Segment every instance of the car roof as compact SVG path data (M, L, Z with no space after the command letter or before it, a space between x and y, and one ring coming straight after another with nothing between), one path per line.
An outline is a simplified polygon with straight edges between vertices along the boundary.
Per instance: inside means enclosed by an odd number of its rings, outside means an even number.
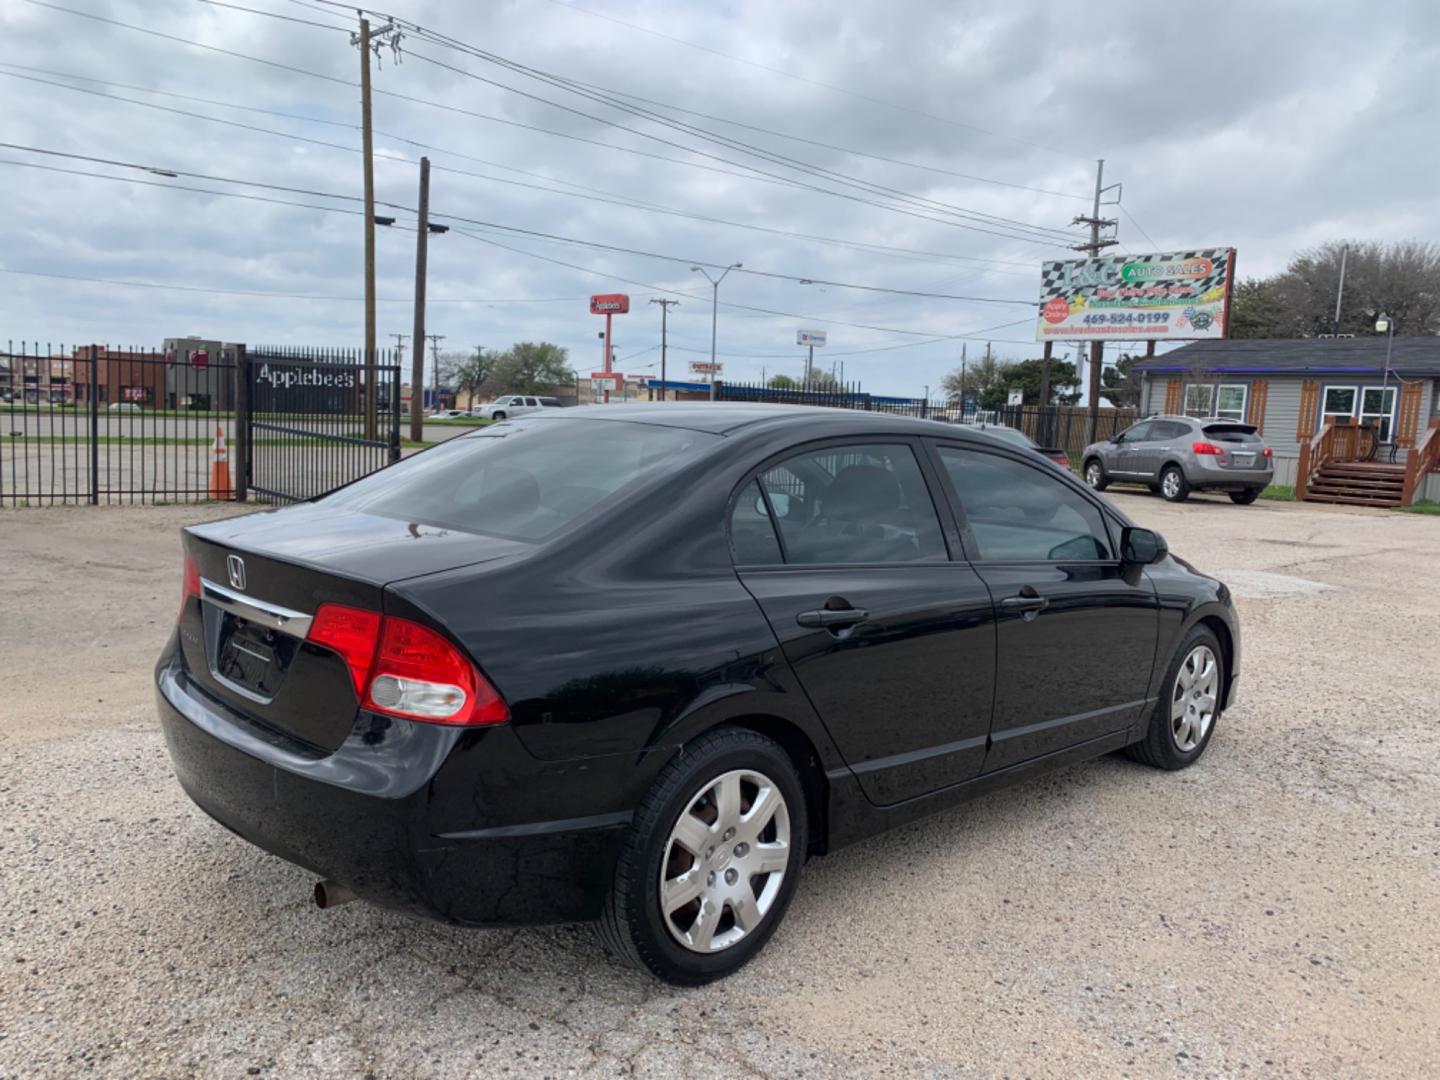
M804 426L808 435L818 437L875 431L948 437L967 428L959 425L942 425L933 420L858 409L742 402L667 402L577 406L563 410L564 416L555 415L550 422L564 422L574 419L623 421L685 428L720 435L731 435L747 430L757 431L778 426Z

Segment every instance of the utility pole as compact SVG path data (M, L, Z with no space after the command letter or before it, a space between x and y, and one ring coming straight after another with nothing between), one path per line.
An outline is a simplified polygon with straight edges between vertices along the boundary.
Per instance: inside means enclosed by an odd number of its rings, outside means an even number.
M395 350L397 357L397 362L403 363L403 354L407 346L405 342L411 335L400 333L392 333L388 335L395 339Z
M662 323L661 396L663 402L666 391L667 375L667 331L668 311L670 307L678 305L679 301L674 299L652 298L650 304L659 304L662 308Z
M351 35L351 44L359 47L361 68L362 158L364 208L365 356L364 437L368 440L377 439L378 386L375 277L375 224L370 56L382 42L389 43L398 58L400 31L392 22L372 37L369 20L362 16L359 20L359 33Z
M420 163L414 295L413 338L418 344L425 340L426 289L428 245L428 214L430 163L428 157L421 156ZM410 413L410 440L420 442L423 434L423 412L421 395L412 393ZM424 349L417 348L412 358L412 386L423 386Z
M1103 185L1104 159L1098 159L1092 213L1089 217L1077 216L1072 223L1089 225L1090 237L1089 243L1073 245L1074 249L1087 252L1094 258L1104 249L1119 242L1113 237L1102 238L1101 233L1102 228L1118 226L1118 219L1107 219L1100 216L1102 196L1104 192L1118 188L1118 184L1107 187ZM1098 420L1100 377L1103 361L1104 340L1095 340L1091 342L1088 387L1087 443L1094 441Z
M373 151L370 65L371 38L369 20L361 17L358 42L361 64L362 151L363 165L365 314L364 319L364 335L366 392L364 399L364 439L374 441L377 437L377 411L378 399L376 353L375 238Z
M967 343L962 342L962 358L960 392L960 411L961 422L964 422L966 411L967 379Z
M1332 332L1338 335L1340 330L1343 294L1348 256L1348 244L1342 247L1342 259L1339 274L1335 314L1332 328Z
M446 335L429 334L425 337L431 342L432 358L432 395L437 409L439 406L439 343L445 339Z

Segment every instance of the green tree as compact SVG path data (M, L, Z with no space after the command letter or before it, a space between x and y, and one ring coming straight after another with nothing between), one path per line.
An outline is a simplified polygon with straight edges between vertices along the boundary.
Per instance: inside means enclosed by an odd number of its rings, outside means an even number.
M532 393L554 386L571 382L573 377L566 349L548 342L523 342L515 344L495 359L490 378L490 389L497 394L522 392Z
M1295 255L1285 270L1267 279L1246 281L1235 285L1229 333L1236 338L1283 337L1309 337L1324 333L1373 334L1376 316L1384 311L1394 319L1397 333L1420 335L1440 334L1440 245L1428 242L1331 241ZM1345 281L1338 325L1335 316L1342 261L1345 267Z
M959 404L967 395L982 402L999 377L999 363L987 349L986 354L961 368L954 369L942 379L941 390L951 404Z
M1050 401L1041 401L1044 359L1032 359L1000 364L993 383L978 394L981 408L993 409L1007 404L1010 390L1017 389L1022 390L1024 405L1071 404L1078 398L1079 382L1074 364L1068 361L1052 358L1050 378Z
M766 384L768 388L784 390L791 390L799 388L799 384L796 380L785 374L776 374L770 378Z
M1138 375L1131 370L1137 358L1127 353L1122 353L1113 366L1103 368L1101 376L1101 393L1117 407L1124 408L1133 408L1138 406L1140 388ZM1078 392L1078 381L1076 387Z
M454 373L454 381L458 392L474 400L492 379L498 358L496 353L488 353L482 349L477 349L475 353L461 361L457 366Z

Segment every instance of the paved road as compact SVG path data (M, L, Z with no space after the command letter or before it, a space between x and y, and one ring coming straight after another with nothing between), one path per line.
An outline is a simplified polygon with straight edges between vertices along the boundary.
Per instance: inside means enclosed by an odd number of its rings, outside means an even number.
M586 928L466 932L388 914L358 903L324 914L308 904L309 876L235 839L188 804L172 778L152 717L148 670L173 619L178 590L177 526L213 508L67 509L0 512L0 686L4 686L0 787L0 1076L546 1076L1419 1077L1440 1075L1440 920L1440 729L1434 629L1440 602L1440 520L1392 513L1206 499L1176 507L1144 495L1114 496L1130 513L1165 532L1177 552L1231 580L1245 619L1243 702L1224 719L1203 765L1172 776L1112 757L1009 791L811 863L786 924L759 961L728 982L692 992L667 989L607 958Z

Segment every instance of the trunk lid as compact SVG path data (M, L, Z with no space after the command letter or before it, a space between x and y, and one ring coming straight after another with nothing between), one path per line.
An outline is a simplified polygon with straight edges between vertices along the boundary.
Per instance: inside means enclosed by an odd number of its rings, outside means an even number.
M1253 425L1238 423L1213 423L1205 425L1202 429L1204 437L1222 450L1218 460L1221 467L1249 470L1262 467L1265 444Z
M519 554L531 548L528 544L401 521L392 518L307 504L188 528L184 533L184 550L198 570L200 598L187 598L180 618L180 645L191 680L205 691L259 724L327 753L339 748L352 730L359 702L351 671L339 654L305 640L313 615L323 603L336 603L374 611L382 611L388 583Z

